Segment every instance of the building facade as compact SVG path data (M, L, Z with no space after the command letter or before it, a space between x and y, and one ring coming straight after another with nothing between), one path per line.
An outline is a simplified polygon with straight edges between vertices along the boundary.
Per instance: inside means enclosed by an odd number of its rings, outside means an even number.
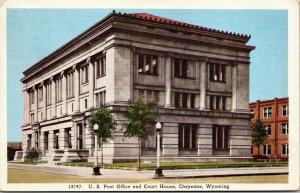
M265 131L268 135L267 140L267 144L259 146L259 154L257 147L253 147L252 154L256 157L262 157L276 159L287 159L289 151L288 142L288 119L289 111L288 98L274 98L276 99L262 101L258 100L254 103L250 103L250 108L254 115L253 120L261 119Z
M24 72L23 84L24 98L24 122L22 126L23 142L23 150L29 149L33 147L40 150L43 160L65 162L75 160L85 160L92 161L94 157L94 133L87 123L87 119L100 105L104 104L110 108L114 115L118 124L112 140L103 146L104 162L132 161L137 159L137 139L133 138L128 139L123 137L125 118L121 115L126 108L126 102L142 95L145 99L155 99L158 103L159 120L162 124L162 161L194 161L246 159L251 158L251 136L249 124L251 117L249 106L249 75L250 53L255 47L246 45L251 36L230 33L184 23L144 13L123 14L114 12L109 15L69 42L32 66ZM142 160L156 160L156 136L153 124L153 133L148 139L142 142Z

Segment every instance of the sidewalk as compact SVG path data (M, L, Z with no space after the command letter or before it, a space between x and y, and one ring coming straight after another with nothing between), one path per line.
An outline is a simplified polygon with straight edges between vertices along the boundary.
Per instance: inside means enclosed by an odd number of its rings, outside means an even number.
M92 175L92 167L80 167L58 166L46 164L33 165L19 164L9 163L7 168L11 168L46 172L55 173L69 175L77 176L85 178L116 178L143 179L151 179L154 175L154 171L137 171L127 170L101 169L101 176L96 176ZM261 167L257 168L253 167L246 168L227 168L205 169L196 169L174 170L163 170L164 178L192 178L215 177L243 176L258 175L269 175L284 174L288 174L288 167Z

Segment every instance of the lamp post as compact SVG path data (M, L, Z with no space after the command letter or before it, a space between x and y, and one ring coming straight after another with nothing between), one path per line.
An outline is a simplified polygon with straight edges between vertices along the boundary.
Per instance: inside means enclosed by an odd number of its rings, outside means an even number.
M157 165L156 165L154 178L160 178L164 177L163 173L162 172L162 168L160 166L160 136L161 126L160 122L157 122L156 126L157 136Z
M95 140L95 164L93 168L93 175L101 175L99 166L98 165L98 133L99 125L97 124L95 124L93 128L94 128Z

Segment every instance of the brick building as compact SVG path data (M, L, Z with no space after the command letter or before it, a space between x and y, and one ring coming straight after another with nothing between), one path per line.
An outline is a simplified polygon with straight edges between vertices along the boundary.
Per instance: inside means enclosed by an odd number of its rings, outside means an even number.
M284 159L288 158L288 112L289 114L288 105L288 98L276 98L272 100L259 101L259 100L253 103L250 103L250 108L254 115L253 120L257 120L259 117L262 121L263 126L268 136L268 144L260 146L260 155L267 158L278 159L282 158ZM253 147L253 156L258 156L258 152L257 147Z
M124 14L114 12L26 70L22 79L24 96L24 123L22 127L23 146L24 150L34 147L42 152L42 159L50 161L94 160L94 133L87 123L87 119L100 105L104 104L110 108L114 114L118 125L113 138L103 149L105 163L128 160L136 160L137 154L137 139L133 138L128 139L123 136L123 128L124 120L122 113L126 108L127 101L142 95L145 99L154 99L158 101L160 120L162 124L162 161L192 161L239 160L251 158L251 134L249 123L251 116L249 105L249 75L250 53L255 47L247 45L250 36L201 27L144 13ZM156 134L154 130L152 135L142 143L142 160L156 160ZM21 153L24 160L25 151Z

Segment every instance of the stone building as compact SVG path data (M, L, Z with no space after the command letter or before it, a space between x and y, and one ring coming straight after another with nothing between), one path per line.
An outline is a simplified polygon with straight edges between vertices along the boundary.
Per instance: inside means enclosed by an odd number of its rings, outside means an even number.
M22 79L25 105L24 110L24 122L22 126L23 142L23 150L34 147L42 152L42 160L57 161L87 160L92 161L94 157L94 140L93 133L87 122L87 117L102 104L106 104L114 113L118 126L110 143L106 144L103 151L105 162L129 161L136 160L137 154L137 139L123 137L123 129L122 124L126 121L122 116L127 101L141 95L146 99L154 99L158 101L160 118L162 125L162 161L191 161L236 160L249 159L251 155L251 139L249 123L251 118L249 107L249 75L250 53L255 47L246 45L251 36L217 30L193 25L144 13L123 14L114 12L109 15L70 41L26 70ZM142 160L156 160L156 136L153 124L153 134L147 140L142 142Z
M266 100L262 101L258 100L256 102L250 103L250 108L254 115L253 120L261 119L264 129L268 135L267 140L267 144L259 146L259 155L257 147L253 147L252 153L256 158L257 156L262 157L276 159L288 159L288 134L289 130L288 125L288 116L289 112L288 107L289 107L288 102L288 97L284 98L276 98L272 100Z

